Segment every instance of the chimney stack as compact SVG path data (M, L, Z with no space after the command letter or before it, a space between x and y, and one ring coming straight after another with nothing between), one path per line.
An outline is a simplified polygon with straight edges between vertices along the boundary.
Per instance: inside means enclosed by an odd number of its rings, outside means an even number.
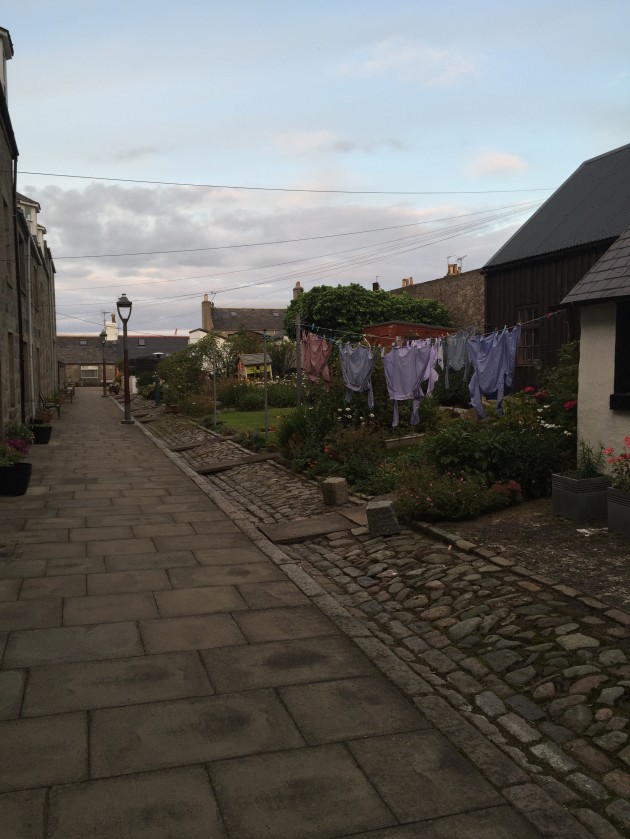
M213 332L212 309L213 304L208 300L208 294L204 294L204 298L202 304L202 329L207 332Z
M372 285L372 289L373 291L377 291L380 290L380 284L377 282L373 282Z
M409 279L407 278L403 278L402 281L402 287L405 288L409 286Z
M461 266L457 263L447 263L447 276L457 275L461 273Z
M304 292L304 290L301 286L300 281L296 281L295 288L294 286L293 293L293 300L297 300Z
M413 277L410 277L409 280L409 286L413 286Z

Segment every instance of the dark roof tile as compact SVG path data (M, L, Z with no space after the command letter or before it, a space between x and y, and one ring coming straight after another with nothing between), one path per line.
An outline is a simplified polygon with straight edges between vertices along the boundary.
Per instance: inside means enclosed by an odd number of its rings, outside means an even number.
M601 299L630 298L630 227L628 227L610 247L600 259L574 287L561 303L577 303Z
M616 238L630 225L630 144L624 146L584 162L550 197L536 212L494 255L483 267L490 268L575 247Z

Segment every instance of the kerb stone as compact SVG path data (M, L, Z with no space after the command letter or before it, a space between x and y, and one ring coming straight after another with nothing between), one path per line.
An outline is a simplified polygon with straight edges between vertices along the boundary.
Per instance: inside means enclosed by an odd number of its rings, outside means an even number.
M369 533L371 537L392 535L400 533L401 529L396 517L392 501L369 501L366 506Z
M323 481L321 486L323 502L329 506L336 506L348 503L349 497L348 485L346 479L341 477L331 477Z

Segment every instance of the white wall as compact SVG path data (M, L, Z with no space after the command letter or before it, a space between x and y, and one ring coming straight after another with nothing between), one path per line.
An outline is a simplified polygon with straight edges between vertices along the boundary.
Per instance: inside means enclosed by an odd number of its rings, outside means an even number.
M618 452L624 451L624 437L630 435L630 413L621 411L612 411L609 407L609 397L614 391L614 363L615 355L616 303L603 303L581 307L581 333L578 406L578 439L584 439L594 446L601 442L606 447L612 447Z

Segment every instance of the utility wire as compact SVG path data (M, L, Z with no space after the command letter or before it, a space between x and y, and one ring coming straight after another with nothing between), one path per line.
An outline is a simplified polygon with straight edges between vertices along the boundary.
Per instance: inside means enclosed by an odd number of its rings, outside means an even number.
M506 210L517 207L525 209L538 205L541 201L534 201L521 204L513 204L454 216L431 219L426 219L411 223L334 234L270 241L194 248L99 254L91 254L60 256L54 256L54 261L67 260L111 258L198 252L256 247L311 241L349 236L407 228L424 224L429 224L480 215L500 210Z
M254 191L292 193L369 195L453 195L510 193L550 191L555 188L545 188L478 190L404 191L396 190L354 190L332 189L292 188L216 184L148 180L60 173L40 172L20 170L18 174L98 181L158 185L246 191Z
M263 270L311 261L311 260L380 246L388 243L379 243L379 245L367 245L356 248L292 260L240 269L236 269L217 273L174 278L170 280L156 280L148 282L134 283L125 283L126 287L145 286L202 279L209 279L258 270ZM420 237L433 236L441 232L452 230L462 231L481 229L488 224L492 224L497 221L506 220L521 213L523 209L516 209L506 212L498 213L483 219L467 222L462 224L416 234L408 239ZM120 283L101 286L78 287L67 291L75 292L87 290L92 291L108 288L120 288ZM402 239L393 239L388 242L395 242L402 241Z

